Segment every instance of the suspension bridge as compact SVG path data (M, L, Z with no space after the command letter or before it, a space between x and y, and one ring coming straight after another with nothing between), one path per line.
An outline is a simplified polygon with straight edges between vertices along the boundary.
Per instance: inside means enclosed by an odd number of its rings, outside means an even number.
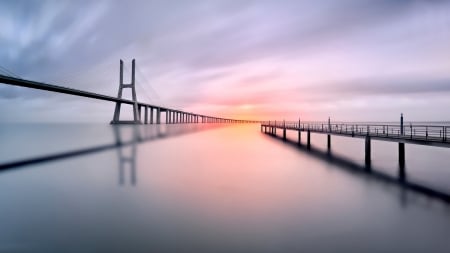
M204 115L171 108L164 106L155 105L138 101L136 91L136 64L134 58L132 62L131 79L131 83L124 83L123 79L124 71L124 65L122 60L120 60L120 79L118 93L118 97L109 96L91 92L55 85L36 81L22 79L11 72L5 72L11 75L0 75L0 83L29 88L83 97L106 101L115 102L115 107L113 117L111 124L159 124L164 123L168 124L191 123L258 123L259 121L235 119L212 116ZM132 105L133 109L133 120L121 120L120 116L122 104ZM123 89L131 89L132 100L123 98ZM165 121L163 122L164 117Z

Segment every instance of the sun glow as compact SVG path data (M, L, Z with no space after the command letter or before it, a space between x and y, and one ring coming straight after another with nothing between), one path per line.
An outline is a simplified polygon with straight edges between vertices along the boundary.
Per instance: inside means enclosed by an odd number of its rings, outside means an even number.
M243 110L252 110L254 107L254 105L250 104L243 104L237 107L240 109Z

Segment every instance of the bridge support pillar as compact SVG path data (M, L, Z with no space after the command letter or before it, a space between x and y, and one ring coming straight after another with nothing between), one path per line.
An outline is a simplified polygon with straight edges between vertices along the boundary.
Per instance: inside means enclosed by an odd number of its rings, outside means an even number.
M298 145L301 145L301 132L302 131L298 130Z
M156 124L160 124L161 122L161 109L159 108L157 108L156 119Z
M312 139L310 137L311 133L310 135L310 131L308 128L307 133L307 149L310 149L311 147L311 143L310 139Z
M148 107L147 106L143 107L146 109L144 110L145 116L145 122L143 123L148 124Z
M141 124L140 114L139 110L136 96L135 83L135 59L133 59L132 62L132 71L131 84L124 84L123 81L123 62L124 61L120 60L120 80L118 94L117 98L122 100L122 92L124 88L131 88L132 97L133 105L132 103L133 109L133 120L131 121L124 121L120 120L120 118L121 102L116 102L115 110L114 112L113 119L110 124Z
M286 128L283 128L283 140L286 141Z
M142 110L142 106L140 105L138 105L138 118L140 122L142 118L142 112L141 114Z
M405 169L405 143L399 143L399 175L400 179L404 179L406 174Z
M152 107L150 107L150 124L153 124L154 123L153 118L154 120L154 115L153 114L154 108Z
M365 164L366 168L370 169L371 165L371 140L370 136L367 135L365 138Z

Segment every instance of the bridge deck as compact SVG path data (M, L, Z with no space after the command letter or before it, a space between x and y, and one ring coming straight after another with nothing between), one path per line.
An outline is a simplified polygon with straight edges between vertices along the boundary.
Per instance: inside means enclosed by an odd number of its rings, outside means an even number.
M79 90L56 85L39 82L28 80L2 75L0 75L0 83L16 86L36 89L60 93L95 99L106 101L116 102L133 105L135 102L131 100L117 98L115 97ZM221 120L225 122L228 121L239 122L256 123L257 121L242 120L226 119L227 118L214 117L195 113L187 112L181 110L145 103L141 102L137 102L139 107L145 107L157 109L161 112L170 112L181 113L187 115L197 116L212 119ZM129 123L134 123L130 121Z
M336 135L344 136L348 137L365 138L368 136L373 139L385 141L412 143L422 145L427 145L445 147L450 147L450 126L426 125L418 125L408 124L403 126L403 135L402 132L402 128L400 125L378 124L370 124L334 123L329 124L327 123L295 123L289 122L283 123L262 123L260 127L272 127L280 129L284 129L298 131L309 131L313 133Z

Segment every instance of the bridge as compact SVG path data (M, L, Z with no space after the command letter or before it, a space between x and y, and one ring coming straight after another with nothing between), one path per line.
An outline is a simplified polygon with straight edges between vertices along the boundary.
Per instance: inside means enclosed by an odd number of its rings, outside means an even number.
M114 97L61 86L28 80L10 76L0 75L0 83L29 88L83 97L112 102L115 102L115 106L114 115L111 124L161 124L162 120L162 113L165 114L165 124L190 123L259 123L259 121L233 119L211 116L188 112L176 109L140 102L137 100L135 84L135 61L133 58L132 63L132 70L131 83L127 84L123 83L123 61L120 59L120 79L118 96ZM125 120L120 120L120 113L122 104L132 105L133 109L133 120L129 121ZM127 88L131 89L132 93L132 100L122 98L122 91ZM144 117L142 117L142 112L144 112Z
M138 134L135 139L124 143L116 132L120 130L115 127L116 143L102 145L80 150L76 150L39 157L32 158L0 164L0 171L11 169L37 163L61 159L135 144L137 142L145 141L186 132L185 126L180 129L167 128L165 133L160 131L160 124L207 123L260 123L262 132L278 138L277 129L282 131L281 139L286 142L305 150L310 154L317 157L326 159L351 168L360 168L381 179L389 182L398 183L404 187L440 198L450 203L450 194L438 191L406 180L405 163L405 143L450 148L450 126L427 124L404 124L402 114L399 124L331 122L312 122L292 121L261 121L233 119L204 115L138 101L136 95L135 60L132 60L131 83L123 83L123 61L120 59L119 89L116 97L30 80L26 80L16 76L0 75L0 83L76 96L83 97L115 103L115 108L111 124L131 124L136 126L144 124L156 124L156 132L152 135L143 137ZM389 141L398 143L399 179L394 179L382 173L371 170L371 140ZM361 138L365 140L365 163L363 167L331 154L331 135L353 138ZM327 134L327 153L323 154L318 150L311 147L311 133ZM133 120L120 120L121 104L131 105L133 109ZM298 139L294 143L286 137L287 130L298 132ZM125 99L122 95L124 89L131 89L132 99ZM121 166L131 160L120 153L119 157ZM306 132L306 147L301 143L302 132ZM162 121L162 114L165 114L165 122ZM194 124L188 126L199 126L202 124Z

